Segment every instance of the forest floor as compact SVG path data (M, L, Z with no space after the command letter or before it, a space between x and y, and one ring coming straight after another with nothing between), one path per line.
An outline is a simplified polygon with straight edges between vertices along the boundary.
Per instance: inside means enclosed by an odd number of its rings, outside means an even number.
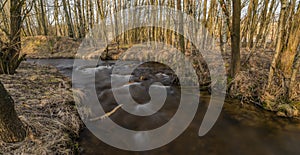
M82 127L82 123L76 109L75 103L73 100L73 94L71 88L71 84L69 79L63 76L53 67L40 66L24 63L22 63L15 75L0 75L1 81L9 92L14 100L17 113L21 120L27 128L27 133L28 135L24 142L13 144L4 143L0 142L0 152L6 154L6 153L21 154L73 154L77 151L79 147L76 140L79 136L80 130Z
M240 73L236 77L235 79L229 79L228 94L229 97L234 98L241 100L241 103L252 103L261 107L264 109L274 112L279 116L284 117L300 117L299 109L300 111L300 73L298 73L296 83L293 89L295 90L291 97L290 97L288 101L284 98L285 94L284 86L281 86L286 83L286 79L283 77L276 77L275 81L272 85L272 89L265 96L265 87L267 83L268 79L269 71L274 54L274 50L270 49L257 49L251 52L245 49L242 49L241 54L241 60L242 64ZM230 63L230 55L228 51L224 56L227 63Z

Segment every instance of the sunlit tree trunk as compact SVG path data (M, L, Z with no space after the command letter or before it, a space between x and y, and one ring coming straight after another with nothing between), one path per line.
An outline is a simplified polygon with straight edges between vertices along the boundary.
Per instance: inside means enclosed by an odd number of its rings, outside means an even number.
M216 0L211 0L210 2L210 6L208 14L208 19L207 28L210 34L210 37L206 38L211 40L206 40L209 42L213 44L214 39L211 38L214 38L215 34L215 32L214 31L216 27L213 25L217 22L215 22L217 18L216 15L217 17L217 11L218 7L217 2Z
M231 30L230 19L230 0L227 0L225 4L225 1L223 0L219 0L220 5L222 9L222 13L223 11L222 17L219 23L220 27L219 32L220 30L220 39L221 49L223 53L225 50L225 44L227 43L228 39L228 34Z
M299 69L299 59L300 53L299 55L300 45L300 25L297 23L300 23L300 2L296 13L292 19L293 21L288 38L288 40L287 47L283 49L282 54L280 61L280 68L282 71L284 75L290 82L290 84L287 83L288 87L287 94L287 96L291 97L293 93L293 88L295 84L297 73Z
M33 32L31 24L31 19L32 18L28 17L25 19L26 27L28 29L26 29L28 33L29 36L33 36L34 35Z
M299 27L300 19L300 8L299 6L298 11L294 18L290 19L293 20L293 21L290 32L288 37L287 46L283 51L282 54L280 61L280 67L284 74L288 76L291 75L292 67L294 58L295 58L300 41L300 25Z
M42 26L41 20L42 22L41 18L41 14L40 7L38 3L38 1L35 1L33 5L34 5L35 14L33 15L35 15L35 19L38 26L37 30L37 34L40 35L42 35L43 32L42 31L43 27Z
M202 31L202 48L204 48L206 43L207 29L207 0L204 0L203 8L203 12L202 23L204 26L201 28L203 28Z
M250 27L252 14L253 8L253 0L249 0L249 4L247 10L247 16L246 16L242 29L243 27L242 32L242 38L243 46L249 42L249 41L248 37L249 39L248 33L250 28L248 27Z
M276 9L277 11L278 5L279 4L276 0L272 0L271 4L270 5L267 18L266 22L264 26L263 34L260 44L265 46L263 47L266 48L267 46L267 37L270 31L272 31L272 34L275 29L274 27L274 23L275 22L271 23L273 21L275 14ZM272 36L271 40L276 44L275 39L274 40ZM273 25L273 29L272 27Z
M59 6L58 1L59 0L54 0L54 16L55 26L56 32L56 36L58 36L62 35L62 31L59 20L59 11L58 4Z
M297 53L297 54L294 61L294 65L293 66L291 79L288 92L288 97L291 98L292 98L295 90L294 89L296 82L297 75L299 71L300 65L300 51L298 48Z
M269 5L269 0L265 0L265 3L263 3L263 9L259 20L260 20L259 30L257 35L256 40L255 47L257 47L261 39L265 24L266 22L267 24L267 13Z
M118 27L119 22L118 24L117 13L118 9L117 0L115 0L114 3L114 8L112 14L113 12L113 16L114 20L113 18L114 22L114 30L115 36L118 36L119 34L119 27L118 29L119 25ZM120 46L120 41L119 37L116 37L117 46L117 50L119 50Z
M257 27L257 15L258 17L257 13L258 14L257 10L258 6L258 0L253 0L253 10L250 12L252 13L251 18L249 33L249 39L247 47L251 49L253 47L254 43L254 37Z
M68 34L70 38L74 38L74 31L72 25L71 17L69 13L67 4L66 0L62 0L64 10L65 14L65 16L68 28Z
M266 90L267 92L270 88L272 84L274 74L281 55L283 45L282 40L284 36L285 30L285 23L284 19L286 14L287 4L287 0L281 0L281 8L279 22L279 32L278 37L276 42L277 42L276 48L275 50L275 54L273 60L271 64L268 80L268 84L267 85Z

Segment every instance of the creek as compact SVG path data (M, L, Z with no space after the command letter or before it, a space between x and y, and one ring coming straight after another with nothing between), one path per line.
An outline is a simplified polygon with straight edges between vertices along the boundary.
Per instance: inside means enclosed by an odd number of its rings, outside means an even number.
M115 154L124 155L130 155L134 154L141 155L150 155L154 154L169 155L175 155L218 154L242 154L247 155L260 154L265 155L296 154L300 154L300 122L294 119L281 118L272 113L263 110L253 105L243 105L236 100L230 99L226 99L222 112L213 128L203 137L198 137L198 131L210 101L210 94L206 92L201 92L199 104L196 115L186 131L172 142L164 146L151 151L139 152L133 152L121 150L108 145L96 138L86 127L81 133L79 141L79 145L83 148L82 154L91 154L111 155ZM163 83L167 89L168 96L163 107L157 113L147 117L136 117L127 113L122 109L118 111L110 117L116 123L128 129L137 130L147 130L157 128L169 121L175 114L179 105L180 95L180 91L174 82L176 78L172 77L172 71L163 65L155 64L148 64L142 66L130 75L126 74L126 68L130 68L130 65L124 65L118 76L117 80L122 80L125 76L131 76L128 84L130 87L130 92L136 102L142 105L150 100L149 95L147 91L152 83L157 82ZM103 108L107 112L112 110L117 104L112 93L110 80L111 80L112 69L114 66L115 61L99 62L97 67L84 66L81 68L73 68L74 59L29 59L28 62L43 65L51 65L56 67L63 74L71 78L73 69L81 70L88 78L91 73L96 73L95 80L95 84L97 94ZM87 79L83 85L94 85ZM80 60L84 62L89 60Z

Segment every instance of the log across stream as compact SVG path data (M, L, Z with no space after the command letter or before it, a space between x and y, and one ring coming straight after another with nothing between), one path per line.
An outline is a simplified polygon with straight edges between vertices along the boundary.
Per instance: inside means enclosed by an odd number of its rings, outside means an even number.
M96 138L88 129L84 129L80 135L79 144L82 149L82 154L101 154L106 155L118 154L122 155L141 154L160 154L164 155L179 154L177 155L186 154L250 154L300 154L300 123L296 120L292 120L284 118L280 118L272 113L267 112L251 105L241 105L238 101L230 99L226 100L222 113L214 126L209 133L202 137L198 137L198 131L210 100L210 95L206 92L200 93L200 100L196 116L185 132L172 142L155 150L142 152L131 152L118 149L108 145ZM113 121L126 128L139 131L155 129L169 121L176 112L179 104L180 94L176 81L171 70L166 67L155 64L148 64L142 66L130 75L125 74L126 68L131 67L125 65L116 79L122 80L125 76L131 76L128 86L130 87L130 92L135 101L142 105L150 100L149 94L147 92L150 85L155 82L160 82L164 84L166 88L168 96L163 107L155 114L148 117L137 117L132 115L121 109L110 116ZM90 73L96 73L95 86L99 101L106 112L113 110L118 105L115 100L111 88L111 73L114 66L114 62L99 62L96 68L91 68L86 66L80 69L88 77ZM71 78L72 74L74 60L70 59L30 59L28 62L44 65L52 65L56 67L65 75ZM94 85L87 80L83 85ZM139 137L137 137L137 141L143 141Z

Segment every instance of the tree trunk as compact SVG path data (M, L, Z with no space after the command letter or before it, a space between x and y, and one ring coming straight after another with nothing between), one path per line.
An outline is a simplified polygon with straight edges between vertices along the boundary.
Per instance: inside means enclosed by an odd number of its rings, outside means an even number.
M253 9L253 0L249 0L249 3L247 12L247 16L245 17L246 19L244 20L246 20L244 25L243 28L242 35L243 47L245 43L246 46L247 45L249 41L249 38L248 33L250 28L251 22L252 13Z
M74 32L73 30L71 18L69 13L67 4L66 0L62 0L64 10L65 14L65 18L66 18L68 29L68 33L70 38L74 38Z
M10 44L11 42L10 48L12 56L16 56L15 55L19 56L19 52L21 48L21 37L22 19L21 13L22 11L22 4L17 0L11 0L11 6L10 13L11 13L10 17L11 21L10 32Z
M85 37L85 34L84 21L82 14L82 9L80 8L82 8L80 0L76 0L76 4L78 12L79 23L78 28L79 34L79 38L81 38Z
M48 31L46 30L48 30L47 26L46 21L47 20L44 8L44 4L43 0L40 0L41 14L41 20L43 28L44 34L44 35L48 35Z
M249 32L249 37L248 46L247 44L248 48L252 49L251 48L253 47L254 43L254 35L256 31L257 27L257 16L258 0L253 0L253 8L251 18L251 22Z
M261 46L267 43L266 39L270 28L268 27L270 27L270 23L272 20L274 14L273 12L275 11L272 11L277 9L277 6L275 6L276 2L276 0L272 0L271 5L270 3L268 14L266 20L266 22L264 22L263 28L261 41L259 42L260 46ZM266 47L265 45L264 47Z
M85 8L85 4L86 0L82 0L81 3L82 7L81 11L82 9L82 19L81 23L83 27L83 31L82 29L83 36L85 36L87 32L87 27L86 16L85 12L86 12Z
M38 26L37 30L37 34L40 35L42 34L42 29L43 29L41 21L42 23L42 21L40 8L37 0L35 3L34 1L34 6L35 14L36 22Z
M22 16L21 16L23 4L24 1L15 0L11 0L10 7L10 24L9 43L7 48L3 51L1 51L5 54L0 57L0 74L14 74L19 65L25 56L20 57L21 43L21 36L22 20Z
M204 49L206 44L207 32L207 2L208 4L207 0L204 0L203 12L203 16L202 23L204 26L203 28L202 26L202 49Z
M299 4L297 12L291 20L293 20L292 29L291 27L291 32L289 33L287 47L283 50L280 62L280 67L284 75L290 82L291 83L287 84L289 86L287 91L286 93L289 98L292 98L294 87L296 83L297 73L299 69L300 54L299 50L300 42L300 25L298 24L300 21L300 4Z
M300 20L300 3L297 12L294 17L289 20L291 20L293 21L289 34L287 37L288 39L287 44L283 44L286 46L287 46L282 52L282 54L280 62L280 67L284 74L285 75L288 77L290 77L292 73L292 68L294 59L296 55L297 51L300 41L300 28L299 24ZM293 8L294 10L294 7Z
M93 13L94 9L94 5L92 0L90 0L89 3L90 7L89 5L90 13L90 17L89 21L90 25L90 30L92 30L94 26L94 11Z
M289 98L292 98L294 93L294 89L296 82L297 74L299 70L300 66L300 49L298 49L297 52L297 54L295 58L293 67L291 79L289 87L288 94Z
M220 27L219 29L220 35L221 52L225 52L226 48L226 46L225 46L228 41L228 32L232 31L231 30L230 21L230 13L229 9L230 5L230 0L227 0L225 4L225 1L223 0L219 0L220 5L222 9L223 15L222 13L222 18L221 18L219 23Z
M267 15L267 13L269 5L269 0L266 0L264 4L264 5L260 18L260 24L258 33L256 39L255 47L257 47L260 40L261 39L264 28L264 26L267 20L266 21Z
M113 14L114 14L115 33L117 45L117 49L119 52L120 46L120 41L119 37L116 37L120 35L119 33L119 29L118 22L119 19L117 19L117 13L119 10L118 11L117 1L115 0L114 5L114 10Z
M233 18L232 27L231 40L232 44L231 61L231 76L233 79L240 70L240 28L241 10L241 0L233 0Z
M285 23L284 19L286 14L287 2L287 0L281 0L281 9L279 21L279 32L278 36L277 41L275 52L275 55L271 64L268 80L268 82L266 90L267 91L269 90L272 84L274 74L277 67L278 62L280 58L282 50L282 38L284 37L285 27Z
M178 27L179 35L178 33L179 37L179 41L180 49L182 53L185 53L185 42L183 34L184 36L184 27L182 10L181 3L182 5L181 0L177 0L177 9L180 13L179 14L179 23Z
M61 36L63 34L62 29L59 22L59 5L58 0L54 0L54 16L55 26L56 32L56 36Z
M14 108L14 103L12 99L8 93L5 89L2 83L0 81L0 139L4 141L5 142L10 143L19 142L24 140L26 136L26 131L22 123L18 117Z

